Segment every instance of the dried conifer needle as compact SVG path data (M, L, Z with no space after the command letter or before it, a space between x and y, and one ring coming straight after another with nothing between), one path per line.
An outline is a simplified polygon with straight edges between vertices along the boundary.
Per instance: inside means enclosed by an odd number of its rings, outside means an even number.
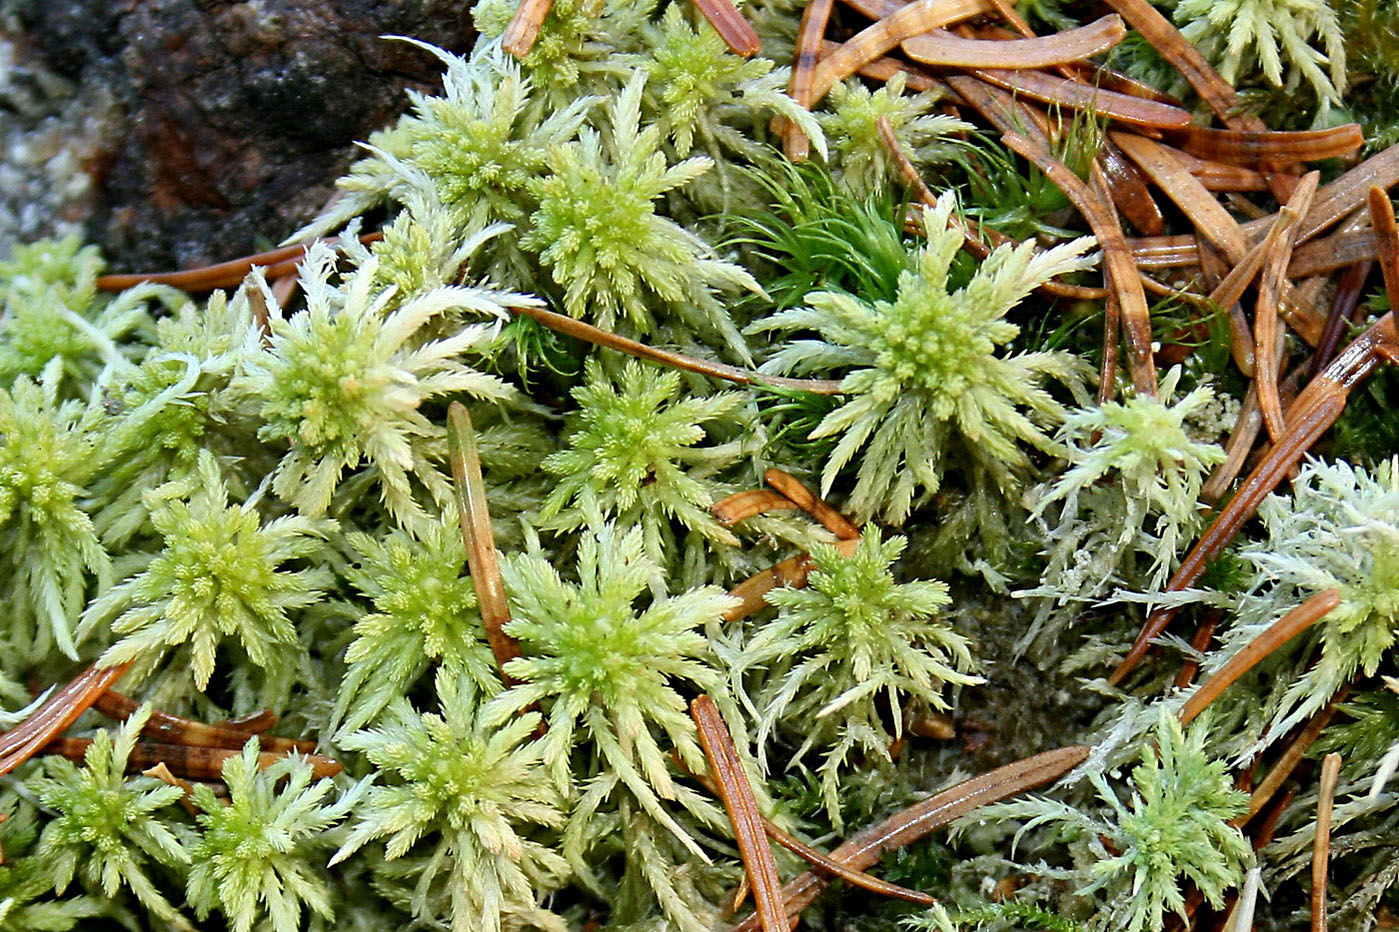
M756 489L732 494L711 506L711 512L719 523L726 527L731 527L749 518L774 511L798 510L802 507L781 493L768 489Z
M1192 117L1189 111L1172 105L1115 92L1031 70L1014 71L990 68L971 71L979 79L1014 92L1021 96L1059 107L1082 111L1119 122L1157 128L1179 128L1188 126Z
M720 363L707 361L657 348L605 331L570 317L537 307L527 306L513 306L509 309L514 313L531 317L551 330L636 357L707 376L746 385L769 385L823 395L832 395L841 393L841 381L787 378L759 373Z
M531 50L545 19L552 8L553 0L522 0L501 37L502 48L518 59L522 58Z
M95 284L100 291L119 291L147 282L161 284L187 291L206 291L218 288L236 288L254 267L274 267L285 262L287 269L294 269L301 259L313 243L300 243L211 265L176 272L115 274L100 276ZM361 243L369 244L382 239L382 233L375 232L359 237ZM328 244L335 244L337 237L324 240Z
M1221 613L1218 609L1210 609L1199 625L1191 641L1191 648L1200 655L1204 654L1217 628ZM1184 662L1174 682L1174 686L1179 689L1184 689L1193 685L1201 663L1193 657Z
M1106 280L1119 297L1123 326L1127 339L1127 364L1134 388L1139 395L1156 398L1157 384L1151 346L1152 342L1149 313L1139 272L1127 245L1115 212L1106 206L1097 194L1048 152L1018 133L1005 133L1002 138L1006 145L1036 165L1071 201L1087 221L1103 251ZM1100 188L1107 184L1095 162L1095 181Z
M924 905L931 905L937 901L935 897L884 881L851 867L804 843L763 817L762 821L764 830L768 837L807 862L815 868L871 892ZM715 796L719 796L719 787L709 775L693 775L696 780ZM733 902L736 909L746 898L749 888L746 877L736 892Z
M1310 747L1321 735L1335 713L1337 707L1349 694L1349 687L1344 687L1331 701L1308 722L1278 759L1265 777L1252 792L1247 813L1233 821L1238 825L1242 825L1250 820L1264 808L1291 775Z
M865 65L879 58L902 42L932 30L987 12L987 5L979 0L915 0L882 17L876 17L877 21L821 59L812 75L807 106L812 106L821 101L833 85L853 74Z
M263 709L256 712L222 721L216 724L223 728L242 732L246 734L261 734L276 726L279 720L277 715L271 709Z
M918 62L944 67L979 68L1020 70L1035 69L1077 61L1110 49L1125 37L1126 31L1121 18L1110 14L1082 27L1035 39L991 40L961 38L939 30L916 35L901 42L905 53Z
M466 408L458 401L449 406L447 432L456 499L470 572L488 641L504 681L514 682L503 672L507 662L520 656L519 644L503 629L511 617L500 572L477 446L476 435Z
M809 0L803 12L794 48L794 58L789 84L789 95L803 108L810 109L812 98L812 85L834 0ZM809 158L810 141L801 129L789 121L785 124L783 132L784 151L792 162L803 162Z
M759 925L763 932L785 932L787 925L775 860L765 833L762 816L728 730L713 700L708 695L700 695L692 701L690 709L721 800L731 821L739 854L753 893Z
M0 736L0 775L7 774L33 756L87 711L101 694L121 677L129 667L129 663L110 667L91 666L50 698L22 723Z
M831 858L861 872L876 864L884 852L896 850L919 840L977 808L1054 781L1087 758L1089 748L1082 746L1068 746L1029 757L973 778L917 803L882 821L861 831L830 853ZM789 916L796 916L819 895L828 880L814 872L806 872L784 886L785 909ZM754 918L750 917L733 928L732 932L755 932L758 927Z
M187 719L154 709L141 733L161 743L200 747L212 747L240 750L254 733L246 729L233 728L226 724L209 724ZM124 720L137 710L137 702L124 695L109 689L96 699L93 707L103 714L120 721ZM291 739L259 734L259 744L264 751L312 753L316 747L315 741ZM268 712L274 724L277 717Z
M1376 237L1378 260L1387 294L1393 307L1399 307L1394 301L1399 300L1399 230L1396 226L1395 214L1392 202L1385 190L1377 186L1369 188L1368 205L1371 224Z
M127 772L139 773L164 764L173 775L194 780L217 780L221 778L223 762L239 755L242 751L223 748L195 747L148 742L137 742L127 760ZM82 761L92 740L84 738L60 738L52 741L43 749L44 753L57 754L77 762ZM306 755L305 760L310 764L314 778L332 777L343 771L343 765L335 759L318 755ZM288 756L284 753L264 751L258 754L259 769L265 769Z
M1191 126L1185 132L1180 145L1186 152L1206 160L1247 165L1268 161L1285 163L1315 161L1342 156L1358 150L1365 142L1361 126L1352 123L1320 130L1290 131L1219 129Z
M1341 755L1331 752L1323 759L1319 787L1312 869L1311 914L1311 932L1326 932L1328 926L1326 907L1334 797L1342 763Z
M1137 230L1143 233L1153 235L1162 233L1165 228L1165 219L1146 183L1146 176L1135 164L1128 160L1117 146L1104 142L1100 150L1100 156L1105 174L1110 182L1110 189L1115 205Z
M1338 589L1328 589L1312 596L1277 621L1230 659L1192 694L1179 712L1182 725L1190 723L1231 685L1260 662L1331 611L1340 603L1340 595Z
M1286 274L1295 240L1296 223L1306 216L1317 187L1320 173L1311 171L1295 188L1292 197L1279 214L1293 218L1287 232L1275 239L1264 262L1260 278L1254 321L1254 355L1259 402L1265 426L1273 443L1278 442L1285 429L1281 400L1278 393L1278 351L1280 302L1286 282Z
M764 482L806 511L824 527L841 540L854 540L860 537L860 530L843 515L823 499L819 497L793 476L781 470L770 468L765 472Z
M701 13L724 41L731 51L743 57L750 57L761 50L761 42L756 32L750 24L729 0L692 0L693 4Z
M783 561L741 582L729 591L729 595L739 599L739 603L724 614L724 621L736 621L767 607L766 594L776 588L787 587L798 588L805 585L813 562L808 554L801 554ZM859 541L853 540L838 540L834 546L844 556L849 557L856 551Z

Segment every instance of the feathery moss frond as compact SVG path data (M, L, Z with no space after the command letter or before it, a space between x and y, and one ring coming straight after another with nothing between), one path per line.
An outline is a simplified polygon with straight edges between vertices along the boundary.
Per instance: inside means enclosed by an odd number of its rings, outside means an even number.
M681 188L713 166L707 157L693 157L671 166L660 148L660 125L642 125L640 105L648 74L640 70L609 107L609 131L606 139L593 128L582 130L579 140L551 149L552 173L529 183L540 204L520 244L534 251L563 291L562 305L572 317L586 317L602 329L613 329L623 320L634 333L649 334L659 326L652 305L671 310L688 326L722 336L734 351L747 355L741 338L714 293L718 289L762 290L741 267L714 257L712 248L696 234L659 213L655 201L667 192Z
M734 462L743 452L738 441L700 447L708 424L729 419L744 398L738 392L722 392L704 397L681 398L682 381L679 372L660 370L629 360L614 380L595 359L588 360L585 383L572 391L580 409L565 448L544 460L542 468L556 479L539 512L543 527L572 530L610 520L627 527L640 526L645 537L648 558L663 568L675 554L675 525L719 543L736 546L738 538L716 521L709 509L724 489L713 475Z
M286 516L264 524L251 504L228 505L228 490L213 455L202 451L196 471L186 480L170 484L152 494L160 504L151 517L165 544L142 571L108 590L83 613L83 633L109 621L119 640L102 655L106 665L139 660L152 666L168 647L189 645L191 674L196 687L203 691L213 673L217 648L222 640L234 639L254 665L265 668L285 662L285 647L298 645L297 632L289 613L314 603L332 580L328 569L318 566L291 570L283 565L312 555L323 546L322 538L333 524L300 516Z
M191 846L191 864L187 883L190 902L201 922L217 907L236 932L250 932L255 927L280 932L298 932L304 907L328 920L333 916L330 891L323 869L312 861L328 844L324 833L356 803L366 784L358 784L334 803L324 802L336 789L331 779L314 780L311 765L301 757L285 757L264 770L259 767L259 746L256 738L249 740L240 755L228 758L220 772L230 798L221 801L207 784L196 784L192 796L199 809L200 838Z
M99 731L88 748L81 768L62 757L49 757L44 760L45 775L33 780L30 787L43 805L57 813L44 827L39 843L54 889L61 894L77 875L110 899L125 885L152 915L178 929L193 929L159 890L150 870L157 868L183 869L190 861L188 832L168 825L156 814L179 799L184 791L149 777L126 777L127 761L151 712L144 706L123 722L114 740L107 731Z
M575 747L586 742L594 769L624 786L648 814L677 833L682 832L662 807L660 799L675 799L710 814L694 793L682 792L671 777L670 748L690 771L701 772L706 766L681 688L726 696L723 676L716 670L703 627L717 622L736 601L712 585L653 600L641 610L636 605L659 569L647 558L641 529L606 526L586 532L578 547L577 583L566 582L543 555L525 554L508 559L501 565L514 616L506 631L519 640L524 656L508 663L506 673L520 682L493 701L489 718L500 722L537 703L543 704L549 729L541 740L544 761L561 787L571 786L576 779L570 769Z
M374 839L387 839L386 857L391 861L407 854L425 838L437 846L419 875L412 902L413 913L421 921L447 920L453 932L493 932L523 924L555 932L564 932L563 920L538 905L539 895L567 872L562 858L530 832L533 827L557 827L563 820L561 795L541 764L544 745L530 738L539 721L538 713L522 713L503 723L485 720L473 695L477 689L442 674L436 679L443 712L418 714L401 698L387 723L344 739L345 747L361 752L393 782L372 786L357 809L353 832L331 861L332 866ZM450 878L450 918L428 915L432 882L444 871Z
M975 820L1027 819L1016 839L1041 826L1048 827L1050 834L1074 843L1074 873L1081 885L1079 895L1099 894L1093 928L1142 932L1162 932L1168 910L1185 918L1186 883L1194 886L1214 908L1223 905L1225 892L1239 884L1253 860L1252 846L1232 820L1248 811L1248 794L1234 787L1225 762L1211 757L1205 750L1208 722L1202 719L1186 732L1168 709L1161 707L1151 742L1145 744L1131 778L1133 790L1125 803L1098 772L1089 776L1106 808L1096 815L1046 798L997 804L976 813Z
M744 647L735 671L765 670L756 699L760 755L766 757L765 742L775 734L799 741L794 763L814 747L822 750L821 793L828 814L836 826L841 827L839 792L852 756L888 762L888 747L902 732L905 712L910 705L945 709L944 686L980 683L980 678L967 673L974 666L969 641L937 616L949 603L946 584L936 581L895 582L891 567L907 545L904 537L883 538L877 527L866 528L854 553L847 559L834 546L817 543L810 548L813 565L806 588L778 588L766 597L778 610L777 618L760 626Z
M1069 354L1042 351L1003 357L996 352L1020 332L1004 315L1037 285L1059 274L1091 266L1093 259L1083 255L1093 243L1085 238L1041 252L1032 243L997 248L963 287L952 292L949 275L963 237L947 227L955 203L949 194L924 214L928 241L900 276L896 299L870 302L849 294L822 290L807 296L808 307L779 312L754 326L760 330L814 331L820 339L800 339L785 345L761 367L769 372L846 372L842 386L849 401L825 417L811 437L841 436L822 473L822 495L829 493L846 464L858 461L857 480L847 504L861 520L878 512L900 524L916 504L925 503L940 487L947 457L956 449L977 460L1001 489L1014 489L1031 465L1022 444L1045 450L1058 449L1043 429L1062 420L1065 408L1042 387L1047 378L1076 386L1082 370Z
M262 420L259 438L291 445L274 473L273 490L312 518L325 512L344 472L366 464L375 471L386 506L401 526L421 527L429 518L415 495L415 481L430 495L436 513L450 503L450 486L439 465L444 455L443 429L429 421L419 410L424 401L459 392L497 400L513 397L513 390L499 379L472 369L455 358L467 351L484 347L493 336L493 326L485 323L454 326L450 336L424 341L419 333L427 323L456 308L504 320L507 314L498 294L487 288L443 287L388 309L396 290L376 288L377 259L369 258L340 287L332 283L336 254L320 244L309 251L299 281L307 296L307 308L289 319L273 317L268 347L248 357L232 387L253 406Z
M346 535L359 563L345 573L349 581L374 607L355 622L354 639L345 653L346 669L330 726L348 733L374 722L394 698L404 695L433 662L440 665L441 671L489 697L502 687L477 608L477 597L471 580L461 574L467 558L455 515L447 515L417 538L398 530L379 541L359 531Z

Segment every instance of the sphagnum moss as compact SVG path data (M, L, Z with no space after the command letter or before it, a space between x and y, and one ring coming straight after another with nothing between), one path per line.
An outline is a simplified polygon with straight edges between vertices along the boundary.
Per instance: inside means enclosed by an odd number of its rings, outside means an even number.
M1076 775L1043 796L969 814L958 837L887 855L875 872L941 897L941 908L921 913L846 890L806 919L823 929L1156 930L1226 903L1252 865L1275 896L1253 906L1270 928L1305 928L1303 898L1284 880L1311 867L1317 797L1300 769L1297 802L1238 826L1283 745L1352 690L1315 747L1344 753L1327 879L1334 928L1366 932L1397 907L1399 704L1395 700L1396 470L1385 447L1383 380L1366 386L1365 408L1260 513L1196 591L1157 591L1209 517L1198 498L1245 392L1225 353L1189 353L1207 322L1192 308L1128 322L1126 351L1186 360L1152 398L1108 384L1089 402L1090 372L1107 373L1094 245L1059 187L979 131L1046 127L1066 162L1088 177L1119 99L1104 95L1094 119L1060 115L945 68L958 97L884 58L842 75L798 9L778 0L744 3L763 49L740 56L691 5L639 0L556 0L518 61L500 47L515 0L484 0L472 9L483 38L462 56L415 43L443 63L442 90L416 90L340 183L342 197L300 234L344 233L339 247L312 245L293 276L299 298L259 274L206 298L150 283L109 295L100 253L74 239L18 247L0 266L0 534L3 695L25 702L20 682L58 678L74 660L135 665L102 709L128 717L115 731L88 717L55 756L0 779L0 931L199 925L203 928L692 931L726 929L739 870L725 813L697 779L707 767L687 705L708 694L735 738L762 815L819 847L970 772L1077 741L1096 745ZM1395 46L1381 25L1395 18L1384 3L1163 1L1159 23L1126 0L1112 5L1144 30L1114 50L1113 66L1190 91L1170 70L1172 16L1241 91L1207 85L1236 130L1292 92L1284 128L1327 125L1351 106L1381 138L1395 131ZM1201 118L1167 138L1205 185L1245 187L1224 204L1241 219L1284 191L1295 146L1348 138L1346 129L1304 137L1210 135ZM719 385L547 331L518 309L543 307L697 357L840 382L836 395ZM1231 685L1187 731L1173 717L1191 690L1301 600L1334 587L1339 606ZM443 423L451 402L471 405L502 574L458 524ZM1141 601L1206 602L1200 634L1170 629L1149 672L1115 691L1090 681L1134 634ZM820 530L762 480L774 468L818 487L861 527ZM1021 6L1035 26L1072 27L1082 7L1045 0ZM1277 157L1223 168L1198 152L1244 144ZM272 705L284 737L249 739L258 703ZM831 93L809 110L797 103L812 63ZM781 160L792 125L810 141L811 165ZM1308 337L1307 285L1297 286L1284 309ZM843 41L864 22L838 10L826 36ZM753 512L731 528L710 511L720 499ZM29 753L16 729L1 739L6 767ZM1194 287L1155 268L1145 286ZM905 190L909 162L934 194ZM1168 209L1164 234L1197 232ZM1337 255L1372 241L1343 232ZM1134 238L1153 218L1127 208ZM1278 839L1253 853L1264 822ZM1145 257L1166 241L1129 241Z

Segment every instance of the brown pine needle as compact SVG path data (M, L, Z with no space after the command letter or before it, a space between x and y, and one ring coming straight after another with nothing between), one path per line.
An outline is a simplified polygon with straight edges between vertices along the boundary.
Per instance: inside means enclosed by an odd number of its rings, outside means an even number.
M176 776L197 780L217 780L221 778L223 762L240 755L242 751L223 748L195 747L148 742L137 742L127 760L127 773L140 773L163 764ZM52 741L43 749L43 753L57 754L76 762L82 761L93 740L84 738L59 738ZM334 776L343 771L343 765L335 759L318 755L306 755L305 759L311 766L313 775L316 779ZM266 769L286 757L285 753L265 751L258 754L258 769Z
M1059 107L1082 111L1118 122L1156 128L1179 128L1188 126L1192 117L1188 110L1154 100L1148 100L1057 77L1035 70L1013 71L987 67L974 69L971 73L981 80L1014 92L1021 96Z
M1349 692L1349 686L1342 688L1332 700L1308 722L1278 759L1265 777L1252 792L1247 813L1233 821L1235 825L1242 825L1248 822L1264 808L1291 775L1310 747L1321 735L1335 713L1337 705L1345 699Z
M779 469L771 468L765 471L764 481L775 490L807 512L824 527L841 540L854 540L860 538L860 531L851 521L793 476Z
M518 59L522 59L532 49L542 25L552 8L553 0L522 0L501 37L502 48Z
M90 666L71 682L55 693L23 722L0 736L0 775L7 774L36 754L88 710L102 693L124 675L131 664L125 663L110 667Z
M1181 140L1181 148L1193 155L1207 160L1236 164L1251 165L1266 161L1275 161L1284 163L1314 161L1343 156L1358 150L1364 143L1364 136L1360 125L1352 123L1325 129L1297 131L1217 129L1195 126L1186 129Z
M913 59L924 64L946 67L1029 70L1078 61L1112 48L1126 36L1126 30L1120 17L1109 14L1085 26L1034 39L992 40L960 38L937 29L907 38L902 43L903 50Z
M150 777L160 780L168 785L177 787L183 791L183 795L180 800L182 807L192 816L197 816L199 810L192 800L194 784L172 773L166 763L162 761L154 766L142 771L141 775Z
M812 103L813 79L821 54L825 33L835 0L811 0L805 6L795 42L793 64L788 88L789 94L800 106L809 110ZM790 161L803 162L809 158L810 142L805 133L794 124L787 122L783 131L784 150Z
M708 695L700 695L691 702L690 710L697 727L699 740L707 759L721 800L732 824L736 844L754 897L758 922L762 932L785 932L787 925L775 860L764 829L763 820L751 787L727 728L713 700Z
M205 291L221 288L236 288L254 267L265 267L270 273L276 266L292 272L315 240L310 243L296 244L211 265L176 272L115 274L104 275L97 278L96 287L102 291L119 291L147 282L167 285L184 291ZM359 237L361 243L369 244L382 239L382 233L376 232ZM338 239L333 237L322 241L333 245Z
M774 589L784 587L798 588L805 586L813 563L810 555L804 553L781 562L741 582L729 591L729 595L739 599L739 603L724 614L723 619L730 622L740 620L768 606L766 595ZM858 545L858 540L838 540L834 545L837 551L847 557L852 555Z
M1260 662L1334 609L1340 602L1339 590L1332 588L1315 594L1277 621L1231 658L1193 693L1181 709L1179 716L1182 725L1188 725L1231 685Z
M1245 235L1233 217L1191 172L1175 158L1170 150L1145 137L1125 132L1113 132L1111 138L1183 212L1201 234L1220 249L1231 263L1238 263L1246 251Z
M1057 779L1087 758L1089 747L1069 746L1029 757L973 778L917 803L858 833L830 853L831 859L862 871L876 864L884 852L896 850L920 840L977 808L1043 785ZM829 880L814 872L806 872L783 887L786 915L795 917L816 899ZM734 926L732 932L756 932L758 926L753 916Z
M1146 183L1146 177L1137 166L1126 158L1121 149L1110 143L1104 142L1099 150L1105 175L1108 180L1115 205L1137 230L1145 234L1154 235L1162 233L1165 228L1165 220Z
M534 306L513 306L509 309L515 314L531 317L546 327L557 332L642 359L707 376L746 385L766 385L824 395L841 394L841 380L824 380L789 378L764 374L716 362L706 361L650 346L595 327L567 316Z
M316 742L262 735L247 729L234 728L227 724L209 724L179 717L159 710L153 710L141 734L160 743L178 745L212 747L241 750L249 738L256 734L261 748L266 751L312 753L316 747ZM125 695L108 689L94 702L93 707L103 714L117 720L124 720L137 710L137 703Z
M1106 283L1118 295L1123 326L1127 339L1127 364L1134 389L1139 395L1154 398L1157 394L1157 382L1152 354L1152 340L1149 312L1139 271L1127 246L1116 213L1104 204L1100 196L1048 152L1018 133L1005 133L1001 139L1006 145L1036 165L1068 198L1083 216L1093 231L1103 252ZM1094 180L1100 189L1107 183L1094 162Z
M1191 640L1191 647L1200 654L1204 654L1217 628L1221 612L1217 609L1211 609L1205 615ZM1177 689L1184 689L1193 685L1200 667L1200 661L1192 658L1184 662L1173 684Z
M692 0L693 4L700 12L733 53L746 58L750 57L761 50L761 42L756 32L750 24L729 0Z
M881 17L875 17L877 21L821 59L812 75L807 106L812 106L821 101L833 85L855 73L863 66L881 57L905 40L944 26L987 12L987 5L979 0L915 0Z
M1265 426L1273 443L1277 443L1285 431L1282 403L1278 393L1278 354L1280 301L1286 281L1285 277L1295 240L1296 222L1288 224L1288 231L1275 239L1263 264L1254 319L1254 354L1259 401ZM1280 212L1280 218L1285 215L1299 221L1306 216L1319 182L1319 172L1310 172L1296 187L1292 197Z
M447 432L458 513L465 544L470 572L487 638L503 680L509 685L515 681L504 672L507 662L521 655L518 643L503 629L511 617L501 577L477 446L476 435L466 408L458 401L449 406Z
M711 506L711 512L719 523L726 527L731 527L749 518L774 511L798 510L802 507L781 493L768 489L756 489L732 494Z
M1312 870L1311 913L1311 932L1326 932L1328 926L1326 907L1334 797L1342 764L1341 754L1329 753L1323 759L1320 778Z
M1397 229L1393 204L1385 190L1376 186L1369 189L1368 204L1371 225L1375 233L1379 264L1387 294L1392 302L1399 298L1399 229Z

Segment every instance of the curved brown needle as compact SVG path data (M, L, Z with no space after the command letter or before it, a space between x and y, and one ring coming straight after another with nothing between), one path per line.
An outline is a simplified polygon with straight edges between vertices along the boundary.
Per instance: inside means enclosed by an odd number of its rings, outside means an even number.
M459 518L467 555L470 573L487 639L504 681L508 684L515 682L504 670L509 661L521 656L518 644L504 629L511 616L501 577L477 446L476 435L466 408L459 402L453 402L448 408L448 428L449 454Z
M30 758L67 728L89 708L103 692L123 676L131 664L124 663L109 667L91 666L51 697L23 722L0 736L0 775L8 773Z
M153 710L141 733L159 743L241 750L253 733L248 730L231 727L227 724L210 724L183 718L158 710ZM94 703L94 709L114 719L124 720L137 710L138 704L126 695L108 689ZM312 753L316 747L315 741L286 738L257 734L259 744L264 751Z
M1231 658L1191 695L1179 712L1181 725L1189 724L1231 685L1260 662L1334 609L1341 602L1338 589L1327 589L1312 596L1277 621Z
M502 48L518 59L522 58L531 50L545 19L552 8L554 0L521 0L501 37Z
M184 291L200 291L237 287L254 267L264 267L270 270L294 270L312 244L297 244L202 267L174 272L156 273L125 273L100 276L95 283L98 289L104 291L119 291L147 282L167 285ZM375 232L359 237L361 243L368 244L382 239L382 233ZM329 238L321 242L334 245L339 238Z
M1254 318L1254 356L1260 408L1271 441L1277 443L1285 429L1281 400L1278 393L1278 352L1280 303L1286 282L1286 274L1295 240L1296 222L1305 217L1317 188L1320 173L1314 171L1306 175L1296 187L1291 198L1279 213L1279 223L1284 215L1293 218L1286 232L1274 240L1263 263Z
M802 107L809 110L812 103L813 78L821 54L825 33L835 0L809 0L803 12L795 43L793 64L787 93ZM787 122L783 130L784 152L792 162L805 162L809 158L810 142L805 133L794 124Z
M1342 763L1341 755L1332 752L1323 759L1319 786L1312 868L1311 915L1311 932L1326 932L1328 926L1326 907L1334 798Z
M1319 738L1334 715L1337 707L1349 693L1349 686L1343 688L1302 729L1275 762L1265 777L1252 792L1247 813L1233 820L1233 824L1242 825L1248 822L1264 808L1287 780L1303 758L1308 748Z
M737 621L767 606L766 595L774 589L784 587L798 588L805 586L812 566L812 559L809 554L801 554L783 561L744 580L730 590L729 595L739 599L739 603L723 615L724 621ZM859 540L838 540L833 546L842 556L849 557L854 553Z
M852 540L860 537L860 530L842 514L793 476L781 470L770 468L764 473L764 482L806 511L829 531L841 540Z
M775 511L800 510L801 506L780 493L769 489L754 489L736 493L725 498L711 506L711 512L719 523L726 527L731 527L751 517Z
M1090 749L1083 746L1068 746L1029 757L973 778L926 799L858 833L830 853L830 858L862 871L876 864L884 852L898 849L921 839L977 808L1048 783L1060 777L1087 758ZM806 872L782 887L786 914L795 917L818 896L829 880L813 872ZM753 916L734 926L733 932L756 932L758 926Z
M164 764L169 772L178 777L199 780L220 780L224 762L241 754L240 750L221 748L166 744L153 742L136 742L126 762L127 773L139 773ZM82 761L93 740L85 738L58 738L46 745L43 752L60 755L73 761ZM343 771L343 765L335 759L319 755L305 755L304 759L310 764L314 778L332 777ZM287 753L263 751L258 754L258 769L265 769L286 758Z
M1106 280L1118 296L1123 328L1127 338L1127 365L1134 388L1139 395L1155 398L1157 394L1157 383L1153 358L1150 320L1143 285L1130 250L1127 246L1115 211L1105 205L1098 192L1093 190L1044 149L1018 133L1004 133L1002 139L1007 146L1033 163L1068 197L1092 229L1103 252ZM1107 183L1095 161L1093 171L1095 185L1101 189Z
M781 898L781 887L773 854L767 839L757 802L728 730L713 700L708 695L700 695L691 702L690 710L697 727L698 737L708 761L718 794L731 821L736 844L755 900L757 921L762 932L785 932L787 924Z
M746 385L768 385L824 395L841 394L841 381L787 378L747 370L721 363L698 359L647 345L598 328L567 316L534 306L513 306L509 309L515 314L531 317L551 330L636 357L707 376Z

